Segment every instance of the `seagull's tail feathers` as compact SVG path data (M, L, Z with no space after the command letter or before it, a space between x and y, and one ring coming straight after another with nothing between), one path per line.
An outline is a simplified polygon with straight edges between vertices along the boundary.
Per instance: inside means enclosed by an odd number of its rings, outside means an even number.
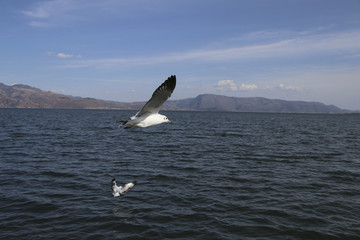
M127 124L128 120L124 120L120 122L123 123L117 127L120 128Z

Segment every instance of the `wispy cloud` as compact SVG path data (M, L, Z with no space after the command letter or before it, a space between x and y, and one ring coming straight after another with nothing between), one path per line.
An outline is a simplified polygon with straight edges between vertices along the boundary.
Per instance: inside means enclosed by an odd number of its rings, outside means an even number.
M22 11L26 16L34 18L39 18L41 19L48 18L50 15L49 9L45 7L38 7L34 9L26 11Z
M133 12L130 11L140 11L145 5L152 6L151 2L143 1L141 5L132 1L104 0L90 0L92 1L84 0L44 0L31 4L28 8L21 11L22 14L29 18L28 24L33 27L50 27L69 26L69 22L73 25L79 23L87 23L94 20L99 21L99 19L107 17L111 15L115 17L124 16L132 16Z
M46 22L38 21L30 21L29 24L30 26L35 27L50 27L53 25L51 24Z
M219 49L195 50L179 53L172 53L160 56L125 58L111 58L86 60L76 61L71 65L63 66L68 68L85 67L117 67L124 64L141 65L166 63L188 61L199 61L203 62L243 60L262 59L297 58L303 56L311 57L312 56L326 56L330 55L355 56L360 50L360 30L354 30L352 31L347 31L313 35L303 35L292 38L282 39L268 43L249 45Z
M61 25L65 23L79 18L79 15L73 12L86 8L92 4L90 1L78 0L51 0L49 1L39 2L35 4L30 8L21 12L30 19L29 25L33 27L43 27L56 26Z

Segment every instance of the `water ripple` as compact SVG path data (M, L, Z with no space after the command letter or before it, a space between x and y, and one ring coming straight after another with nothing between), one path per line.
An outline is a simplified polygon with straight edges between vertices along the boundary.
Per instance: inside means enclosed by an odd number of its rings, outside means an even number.
M165 112L176 123L143 129L126 130L117 128L117 121L133 113L124 111L13 109L0 109L0 121L2 128L0 135L0 230L0 239L248 239L360 239L359 207L360 181L359 167L360 115L263 114L195 112ZM111 196L110 181L114 176L121 183L137 180L139 184L125 195L115 199Z

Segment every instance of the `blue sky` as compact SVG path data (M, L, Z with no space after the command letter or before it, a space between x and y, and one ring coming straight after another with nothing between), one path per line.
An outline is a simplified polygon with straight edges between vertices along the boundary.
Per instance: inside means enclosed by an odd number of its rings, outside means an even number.
M0 2L0 82L10 85L16 83L26 84L46 90L75 96L88 97L126 102L148 100L155 89L170 75L177 74L177 86L171 99L193 98L200 94L209 93L240 97L262 97L291 100L317 101L347 109L360 110L360 1L355 0L200 0L57 0L19 0Z

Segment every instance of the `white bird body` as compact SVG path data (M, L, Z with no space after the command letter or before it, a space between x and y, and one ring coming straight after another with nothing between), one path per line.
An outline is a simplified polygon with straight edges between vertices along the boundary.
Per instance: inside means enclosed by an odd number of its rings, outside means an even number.
M117 186L116 181L114 178L111 182L111 187L113 196L115 197L119 197L120 195L125 193L132 188L138 183L135 181L128 183L123 186Z
M157 88L150 99L142 108L137 114L124 121L122 125L119 126L120 128L125 125L127 125L125 128L139 127L143 128L167 122L171 123L171 121L165 116L158 113L162 104L170 97L175 88L176 84L176 76L174 75L169 77L166 81Z
M155 114L150 114L152 115L138 117L134 116L130 118L127 122L128 125L143 128L159 124L167 122L171 123L171 121L165 116L157 113ZM125 128L129 128L131 127L127 127Z

